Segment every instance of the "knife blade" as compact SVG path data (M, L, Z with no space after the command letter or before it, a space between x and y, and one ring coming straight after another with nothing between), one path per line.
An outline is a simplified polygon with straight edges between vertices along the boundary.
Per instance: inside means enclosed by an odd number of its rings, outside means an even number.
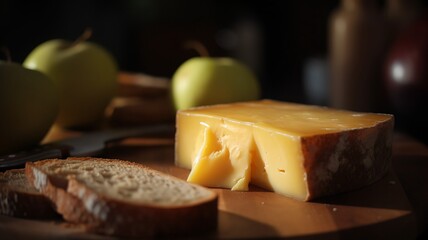
M140 137L152 134L172 133L174 131L174 127L170 125L153 125L147 126L129 128L115 129L111 129L84 134L80 136L74 137L52 142L47 144L40 145L34 148L6 155L0 156L0 171L4 171L8 169L23 167L25 163L30 161L32 162L49 158L59 158L91 156L99 154L106 147L107 143L131 137Z

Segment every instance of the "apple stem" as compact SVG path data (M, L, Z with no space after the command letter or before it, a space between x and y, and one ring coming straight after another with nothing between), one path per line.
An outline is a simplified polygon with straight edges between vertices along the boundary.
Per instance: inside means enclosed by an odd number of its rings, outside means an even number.
M87 40L92 36L92 29L88 27L89 28L86 28L82 35L77 38L71 45L70 47L72 47L78 45L78 44Z
M9 49L6 47L2 47L1 50L4 54L6 57L6 61L10 63L11 61L12 63L11 55Z
M186 48L195 50L201 57L209 57L209 53L207 49L201 42L197 41L190 40L190 41L185 42L184 47Z

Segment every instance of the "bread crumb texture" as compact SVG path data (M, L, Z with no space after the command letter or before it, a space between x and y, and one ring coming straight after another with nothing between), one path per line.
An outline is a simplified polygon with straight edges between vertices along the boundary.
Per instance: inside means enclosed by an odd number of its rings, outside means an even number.
M66 160L48 161L44 164L40 165L40 169L50 175L68 177L72 176L95 192L99 193L107 197L121 201L132 202L138 204L151 204L169 206L177 206L184 205L204 199L212 195L212 192L202 187L190 184L180 179L147 168L140 164L119 160L89 158L83 160L81 159L70 158ZM43 179L38 179L36 174L36 184L43 184ZM85 194L84 190L78 193L80 199ZM89 200L85 204L92 205Z

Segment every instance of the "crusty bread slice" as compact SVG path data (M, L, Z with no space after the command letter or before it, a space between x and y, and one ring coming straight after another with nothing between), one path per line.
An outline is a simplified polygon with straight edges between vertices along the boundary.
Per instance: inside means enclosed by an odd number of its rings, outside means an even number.
M32 186L28 182L25 176L25 169L13 169L0 174L0 214L16 217L33 218L49 218L60 217L54 210L52 202L40 193Z
M62 172L56 174L48 169L43 169L41 167L45 161L40 161L35 163L29 162L26 163L25 172L28 181L31 185L54 203L55 209L67 222L77 223L92 224L95 220L94 216L85 210L80 199L75 196L70 194L67 192L68 180L67 178L70 172Z
M66 160L51 159L27 164L26 171L28 177L36 187L57 203L58 211L63 214L64 218L74 221L87 223L90 230L96 232L110 235L132 237L184 236L188 234L213 231L217 225L217 194L203 187L190 184L183 180L150 169L140 164L119 160L92 158L70 158ZM58 192L65 196L68 200L58 199ZM73 209L84 217L74 216ZM48 190L52 186L58 190ZM79 201L69 201L70 197L74 199Z

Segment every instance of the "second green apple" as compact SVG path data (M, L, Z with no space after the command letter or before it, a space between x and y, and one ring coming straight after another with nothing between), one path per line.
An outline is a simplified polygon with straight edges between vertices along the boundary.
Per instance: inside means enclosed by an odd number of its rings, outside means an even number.
M25 60L23 64L27 68L41 71L50 77L58 87L59 91L60 111L56 123L60 126L68 128L78 128L87 127L95 124L103 117L105 109L108 104L114 96L117 86L117 77L118 69L117 64L111 54L100 46L87 41L74 43L64 40L56 39L45 42L34 49Z
M176 109L184 109L192 107L215 104L254 100L260 98L260 88L259 83L256 77L249 68L237 60L228 58L195 57L183 63L176 71L172 79L172 93L173 99Z

